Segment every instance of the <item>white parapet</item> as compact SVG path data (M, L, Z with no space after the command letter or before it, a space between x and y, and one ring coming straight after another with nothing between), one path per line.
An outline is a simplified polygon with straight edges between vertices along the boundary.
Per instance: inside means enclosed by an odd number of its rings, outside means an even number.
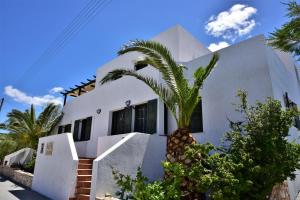
M7 166L11 166L13 164L18 164L23 165L30 161L32 158L34 151L33 149L29 148L24 148L17 151L5 156L4 159L3 165Z
M90 199L94 199L98 196L101 196L106 193L114 194L119 189L116 185L112 173L112 168L121 172L121 173L135 177L138 167L141 167L143 174L151 180L156 180L163 177L163 169L160 163L165 159L166 147L166 137L139 133L132 133L116 137L112 137L110 142L108 142L110 135L102 139L108 143L116 143L109 148L105 147L98 147L98 153L102 152L93 163L93 167L92 186ZM101 137L98 144L101 145Z
M52 199L59 200L66 200L74 196L75 192L77 172L78 161L78 157L76 151L75 145L71 133L66 133L64 134L56 135L40 138L38 148L33 181L32 185L32 189Z

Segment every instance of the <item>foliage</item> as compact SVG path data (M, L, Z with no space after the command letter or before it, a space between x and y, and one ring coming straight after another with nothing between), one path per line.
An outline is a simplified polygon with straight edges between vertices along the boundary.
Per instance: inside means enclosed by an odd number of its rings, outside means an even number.
M184 194L181 190L182 184L189 184L189 192L196 193L201 193L205 192L211 199L218 200L236 200L240 199L249 200L265 200L271 192L274 185L281 183L289 177L293 179L295 170L300 168L300 145L287 140L289 130L293 123L293 118L300 114L294 109L283 110L279 101L269 98L264 103L258 102L253 106L249 106L247 102L247 94L240 90L238 94L241 100L241 104L237 106L237 111L241 113L243 117L243 122L230 122L231 130L226 134L227 146L217 148L210 144L197 144L190 146L186 149L185 156L192 162L189 166L178 163L174 163L164 162L165 179L160 181L150 182L144 177L139 170L135 179L122 175L115 176L118 185L125 191L132 194L133 198L138 200L151 199L155 200L168 199L184 199ZM171 172L172 176L167 175ZM184 182L188 179L188 183Z
M200 99L199 94L199 90L203 85L204 80L208 77L218 60L217 54L214 54L208 65L205 67L199 67L194 73L194 80L193 85L189 85L189 80L185 79L184 72L185 66L176 63L169 50L160 43L152 41L136 40L125 46L117 54L122 55L131 52L139 52L145 56L142 60L137 61L137 64L143 64L152 66L159 71L165 83L160 83L151 77L143 75L133 70L125 69L116 69L108 73L101 81L102 84L119 79L124 76L131 76L143 82L151 88L160 98L164 102L175 118L177 122L178 128L189 128L191 116Z
M33 173L34 173L35 162L36 160L36 155L34 155L30 161L23 165L21 169L28 172Z
M291 2L287 4L288 8L288 13L287 15L290 19L290 21L284 24L280 29L276 29L271 35L269 39L271 45L284 51L293 53L296 56L300 56L300 5L295 1L291 1Z
M113 170L114 179L116 180L117 185L121 188L121 192L118 192L117 195L120 195L121 200L122 199L149 200L179 200L181 195L180 188L181 179L183 171L180 165L176 166L174 165L170 166L165 165L166 171L171 171L177 175L172 178L163 180L164 181L155 181L150 183L146 177L142 175L140 167L137 172L136 178L132 179L129 175L124 175L117 171Z
M236 178L239 179L239 184L244 187L241 188L240 195L243 199L265 199L271 192L274 185L282 182L288 178L295 178L295 170L300 168L300 145L293 142L289 142L287 138L289 134L289 130L293 123L294 117L300 114L294 109L283 110L280 101L268 98L265 103L257 102L255 106L249 106L246 99L247 94L241 90L238 95L241 99L241 103L237 109L244 117L244 122L231 122L232 131L227 134L227 139L231 144L226 152L235 163L240 163L243 167L234 171Z
M27 147L37 149L38 142L38 138L50 135L54 128L60 120L62 116L59 106L52 104L48 104L40 114L37 118L34 106L32 104L30 109L24 111L24 112L14 109L9 113L7 114L8 120L3 124L1 124L1 128L9 132L9 135L12 140L17 143L18 149Z
M11 139L8 135L1 134L0 137L1 135L0 144L0 163L2 162L5 156L17 150L18 149L17 144L16 142Z

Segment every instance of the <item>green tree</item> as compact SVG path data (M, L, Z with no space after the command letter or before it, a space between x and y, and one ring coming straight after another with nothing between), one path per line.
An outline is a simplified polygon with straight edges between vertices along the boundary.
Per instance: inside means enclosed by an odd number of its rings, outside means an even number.
M173 115L176 120L178 129L171 136L177 137L185 145L179 146L175 149L169 149L167 159L171 161L179 160L179 156L183 155L184 146L195 142L194 138L191 140L187 140L188 137L192 137L189 130L192 113L199 102L200 101L199 90L203 85L204 80L208 77L218 60L217 54L213 55L209 63L206 67L199 67L194 73L194 81L192 85L189 84L189 80L185 78L184 73L186 67L176 62L167 48L160 43L152 41L136 40L123 47L117 54L122 55L131 52L139 52L145 57L141 60L137 61L137 64L144 64L152 66L160 72L164 81L165 82L161 83L151 77L143 75L133 70L125 69L116 69L110 72L101 80L101 84L116 80L124 76L131 76L143 82L153 90L165 104Z
M271 45L282 50L282 51L289 52L293 53L296 57L300 56L300 5L296 3L298 2L293 1L287 4L288 8L288 13L287 15L290 19L290 21L286 23L280 28L275 30L271 35L269 39Z
M37 118L35 109L33 105L31 105L30 109L26 110L23 112L15 109L11 111L11 112L7 114L8 119L5 123L1 125L1 128L9 132L8 134L11 139L16 142L19 149L27 147L37 149L38 142L38 138L50 135L53 130L59 121L61 120L62 114L59 106L52 104L48 104L38 116Z
M238 109L244 117L244 122L231 122L232 131L227 134L227 139L231 144L226 153L236 163L240 163L243 167L233 172L238 180L241 187L240 198L245 200L252 199L263 200L270 194L274 185L279 184L286 180L288 177L292 179L295 178L295 171L300 168L300 145L294 142L288 142L289 131L294 122L294 117L298 116L299 112L294 108L283 110L280 101L268 98L265 103L257 102L255 106L249 106L247 102L247 96L245 92L241 91L237 94L241 99L241 103Z

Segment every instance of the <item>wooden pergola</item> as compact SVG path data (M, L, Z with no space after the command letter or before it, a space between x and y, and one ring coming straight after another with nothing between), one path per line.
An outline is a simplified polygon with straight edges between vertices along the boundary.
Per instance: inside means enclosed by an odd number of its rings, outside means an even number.
M95 87L96 77L94 74L93 79L87 79L87 82L80 82L80 85L75 85L75 86L73 89L72 87L60 93L63 95L64 95L64 105L65 105L67 100L67 96L77 97L94 89Z

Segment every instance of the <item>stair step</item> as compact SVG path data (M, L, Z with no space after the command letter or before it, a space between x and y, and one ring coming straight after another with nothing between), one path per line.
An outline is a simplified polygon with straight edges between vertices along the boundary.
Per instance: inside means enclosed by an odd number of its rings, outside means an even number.
M92 169L93 165L92 164L88 164L80 163L78 165L78 169Z
M77 185L78 189L80 187L91 187L91 181L77 181Z
M76 199L79 200L89 200L90 196L91 195L79 194L78 194Z
M91 159L79 159L79 164L92 164L93 162L93 160Z
M77 171L78 175L92 175L92 169L78 169Z
M87 187L81 187L76 189L77 194L85 194L89 195L91 190L91 188L87 188L89 187L85 188Z
M77 175L77 181L91 181L92 177L92 175Z

